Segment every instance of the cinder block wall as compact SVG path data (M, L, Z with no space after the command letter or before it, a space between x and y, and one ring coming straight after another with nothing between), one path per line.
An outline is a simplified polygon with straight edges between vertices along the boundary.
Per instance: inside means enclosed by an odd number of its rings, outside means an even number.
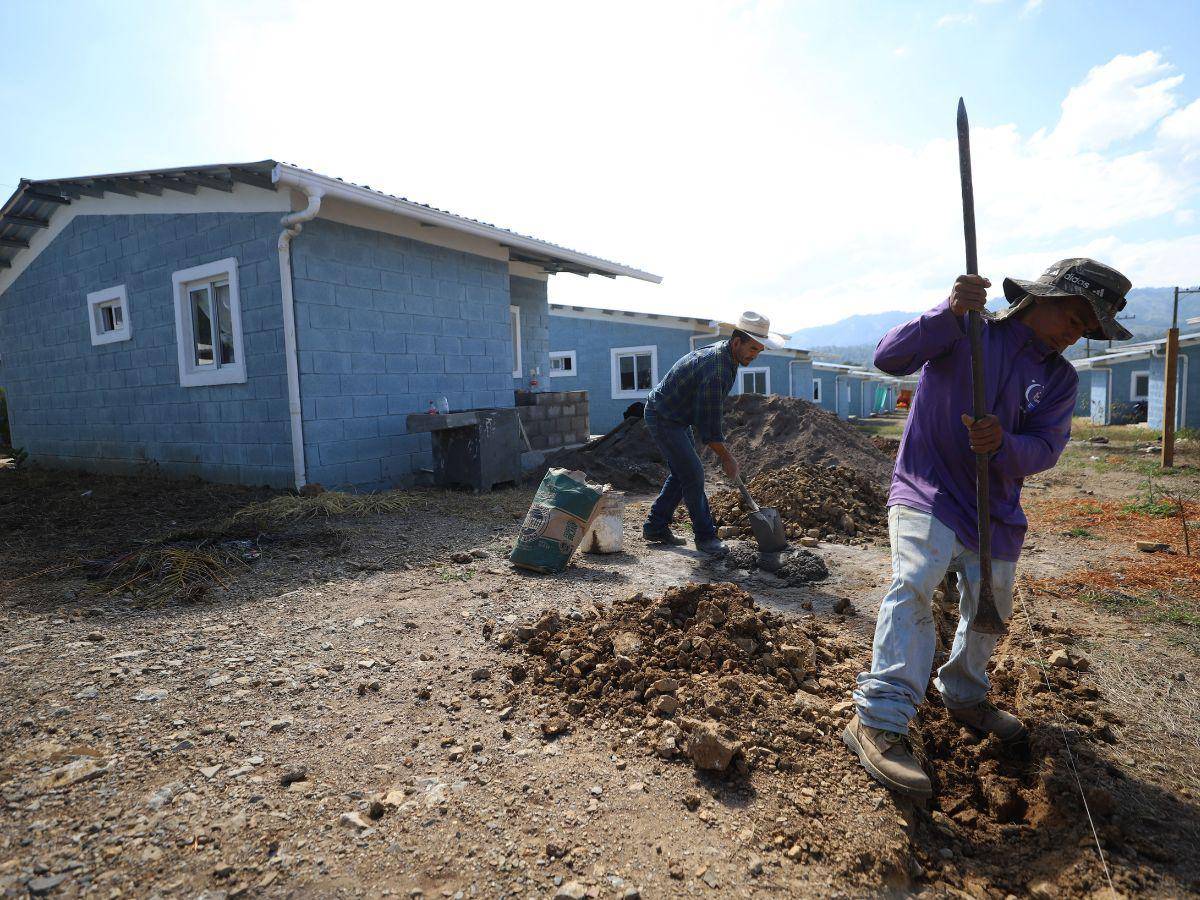
M118 474L145 471L149 462L168 475L194 475L220 482L290 486L292 478L276 241L280 214L210 214L85 216L76 217L0 297L0 381L8 395L14 446L23 447L37 463ZM237 257L248 382L244 384L183 388L179 383L171 276L175 271L231 256ZM127 341L91 346L86 294L125 283L132 338Z
M517 392L517 407L519 415L532 449L544 450L588 441L589 403L587 391L553 391L549 392Z
M350 485L362 490L412 484L421 469L433 467L429 435L407 433L406 415L427 410L431 398L446 396L452 409L514 406L513 359L510 336L508 263L403 238L320 219L308 224L293 243L293 268L308 480L330 487Z
M553 387L558 390L587 390L589 399L590 433L604 433L619 424L626 407L646 397L647 391L635 397L613 398L611 371L611 349L620 347L657 346L657 378L663 378L674 363L690 351L690 331L651 325L640 322L607 321L550 315L550 351L576 350L577 373L576 377L560 377L553 379Z
M530 389L530 371L536 368L540 369L537 391L552 389L549 385L549 314L547 281L517 276L510 276L510 291L511 303L520 309L520 320L522 360L521 376L514 379L514 389L525 390Z

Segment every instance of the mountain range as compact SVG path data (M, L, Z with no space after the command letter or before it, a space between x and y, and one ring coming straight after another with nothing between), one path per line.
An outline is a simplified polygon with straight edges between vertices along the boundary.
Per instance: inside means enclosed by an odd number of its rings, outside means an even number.
M889 311L877 313L850 316L832 324L799 330L792 333L787 346L810 350L819 358L856 365L869 365L878 341L889 329L919 315L921 311ZM1172 320L1173 288L1167 287L1134 288L1129 294L1126 307L1120 315L1123 324L1133 333L1135 341L1150 340L1163 337ZM1200 315L1200 295L1192 294L1180 297L1179 322L1181 333L1200 331L1200 325L1188 326L1185 319ZM1081 342L1065 353L1070 358L1085 355L1085 343ZM1092 354L1107 348L1107 344L1093 342Z

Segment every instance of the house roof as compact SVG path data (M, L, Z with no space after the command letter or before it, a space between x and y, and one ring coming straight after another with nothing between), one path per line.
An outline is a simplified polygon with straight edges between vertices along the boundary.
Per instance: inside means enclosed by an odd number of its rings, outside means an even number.
M550 303L550 314L573 318L584 318L596 321L622 321L660 327L675 328L692 332L694 336L716 336L729 334L736 328L735 324L711 319L646 312ZM764 350L765 354L792 356L804 359L809 358L809 351L786 346Z
M238 183L273 191L283 188L314 189L345 201L375 208L430 225L494 240L509 250L510 259L538 266L551 273L568 272L582 275L625 276L660 284L660 276L408 199L273 160L253 162L210 165L41 180L22 179L17 189L0 208L0 269L9 268L17 255L28 250L32 236L48 226L55 213L81 197L103 198L107 193L129 196L162 195L165 190L195 195L201 189L231 192Z
M1147 358L1154 355L1155 351L1166 344L1166 337L1152 341L1148 341L1126 346L1119 351L1091 357L1071 360L1076 369L1089 369L1114 365ZM1179 336L1179 347L1188 347L1200 344L1200 332L1187 334Z

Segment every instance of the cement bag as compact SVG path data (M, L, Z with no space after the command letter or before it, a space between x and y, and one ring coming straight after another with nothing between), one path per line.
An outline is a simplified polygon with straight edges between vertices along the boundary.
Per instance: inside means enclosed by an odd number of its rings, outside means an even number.
M582 552L603 554L620 552L623 548L623 522L624 496L621 492L609 490L609 486L605 485L606 489L598 503L593 522L582 543Z
M535 571L553 574L564 571L595 516L603 489L587 484L584 473L551 467L547 472L538 489L522 526L515 546L509 557L513 565Z

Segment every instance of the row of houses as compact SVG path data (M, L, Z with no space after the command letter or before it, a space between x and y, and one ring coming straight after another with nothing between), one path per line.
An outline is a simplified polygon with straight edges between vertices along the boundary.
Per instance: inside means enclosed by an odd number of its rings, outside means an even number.
M1119 351L1072 361L1080 377L1075 415L1090 418L1093 423L1105 425L1144 423L1155 429L1162 429L1165 403L1165 360L1166 338L1125 346ZM1200 428L1200 332L1180 335L1176 385L1176 428Z
M608 430L687 351L728 335L732 327L711 320L550 305L547 282L559 272L662 281L645 271L278 161L260 161L22 182L0 209L0 386L6 393L12 442L40 464L129 475L147 468L223 482L300 488L311 482L368 490L412 483L432 468L431 435L408 428L408 417L443 404L453 410L521 407L545 392L584 390L590 397L590 421L576 414L563 425L574 434ZM814 360L806 350L770 351L740 373L734 391L810 398L841 416L866 416L894 408L900 382L878 373Z
M618 424L631 405L643 400L676 361L693 350L730 336L733 325L702 318L565 305L550 303L550 376L555 390L587 390L592 433L604 432ZM765 350L751 366L741 368L731 393L774 394L810 400L844 418L863 417L895 410L900 389L916 382L857 367L814 360L809 350L786 348Z

